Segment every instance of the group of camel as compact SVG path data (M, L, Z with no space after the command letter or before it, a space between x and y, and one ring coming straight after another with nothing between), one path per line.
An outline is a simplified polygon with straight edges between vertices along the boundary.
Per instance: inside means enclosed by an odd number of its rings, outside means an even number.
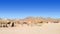
M0 27L14 27L14 21L13 23L10 19L4 18L0 18Z
M0 27L14 27L14 23L10 22L6 23L0 23Z
M36 17L28 17L24 19L16 19L12 20L5 18L0 18L0 27L15 27L19 25L24 25L25 24L29 26L39 25L40 26L46 23L50 23L48 22L53 23L59 23L60 21L60 19L56 20L58 19L47 18L49 19L38 17L34 18Z

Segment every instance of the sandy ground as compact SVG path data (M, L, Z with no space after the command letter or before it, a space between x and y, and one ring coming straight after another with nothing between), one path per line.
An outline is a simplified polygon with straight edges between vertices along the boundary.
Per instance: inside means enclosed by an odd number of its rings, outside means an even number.
M25 26L27 25L21 26L10 28L0 28L0 34L60 34L60 23L47 23L49 24L45 24L41 26L31 26L33 27L29 26Z

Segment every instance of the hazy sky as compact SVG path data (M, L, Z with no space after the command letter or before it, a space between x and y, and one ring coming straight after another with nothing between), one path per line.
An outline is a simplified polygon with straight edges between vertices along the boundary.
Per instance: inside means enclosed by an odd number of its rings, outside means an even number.
M60 0L0 0L0 17L15 18L23 18L29 16L37 16L48 17L59 18L60 16Z

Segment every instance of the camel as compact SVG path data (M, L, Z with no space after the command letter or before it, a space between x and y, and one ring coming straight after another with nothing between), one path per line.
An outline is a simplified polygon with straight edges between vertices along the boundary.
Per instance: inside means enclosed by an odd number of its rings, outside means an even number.
M14 22L8 22L7 25L7 27L14 27Z

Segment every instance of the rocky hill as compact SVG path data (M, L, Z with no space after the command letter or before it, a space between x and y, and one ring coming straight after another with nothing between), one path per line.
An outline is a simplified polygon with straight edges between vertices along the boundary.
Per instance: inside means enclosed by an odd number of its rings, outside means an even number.
M53 18L49 17L45 18L41 17L35 17L29 16L31 17L27 17L23 19L17 18L12 20L7 18L0 18L0 25L6 23L4 24L9 24L9 25L13 23L16 24L13 26L19 25L17 24L21 25L24 25L25 24L29 26L38 25L40 26L46 23L50 23L48 22L53 23L60 23L60 18Z

